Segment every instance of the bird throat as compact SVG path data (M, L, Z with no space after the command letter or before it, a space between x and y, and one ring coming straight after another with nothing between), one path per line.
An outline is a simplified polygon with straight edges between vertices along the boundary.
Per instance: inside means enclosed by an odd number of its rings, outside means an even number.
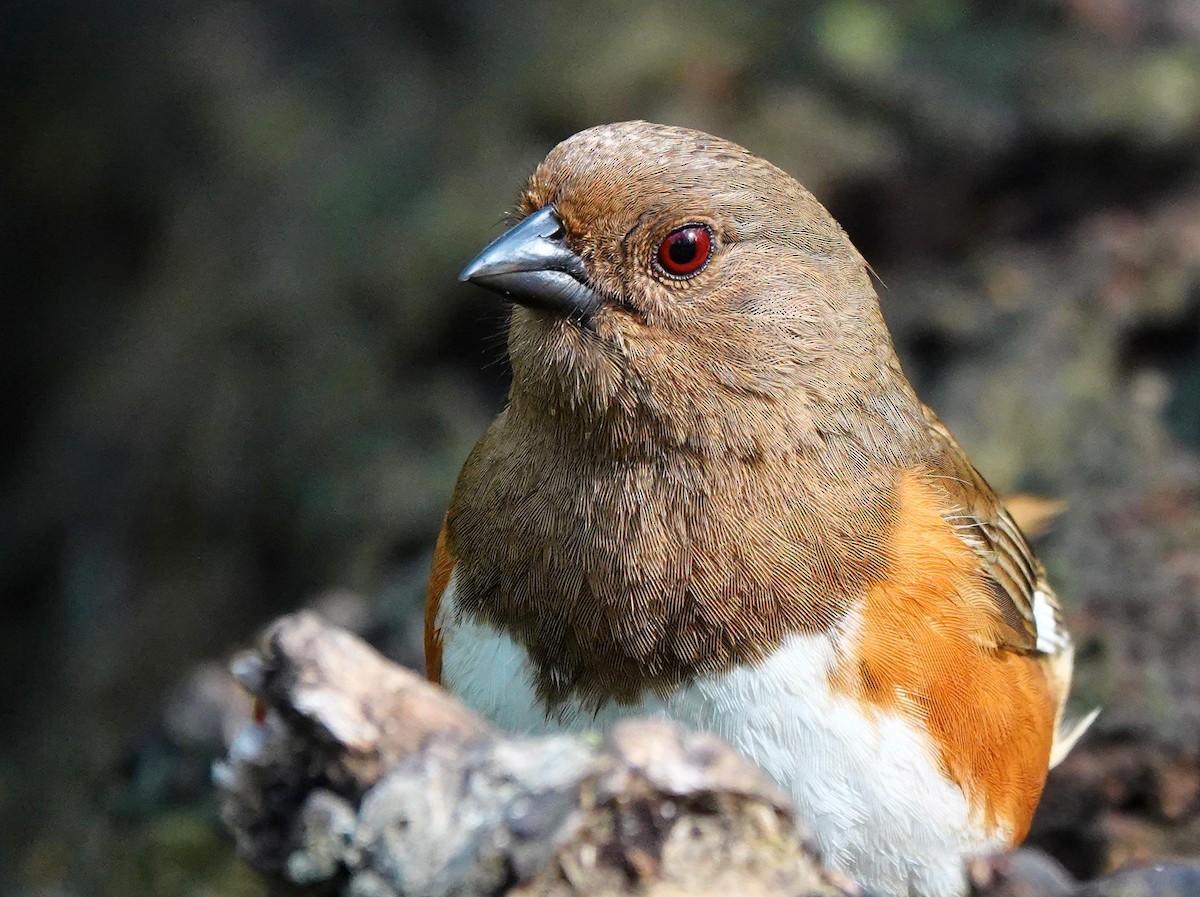
M498 418L467 460L446 522L461 611L500 630L522 644L534 663L534 685L549 714L567 703L588 708L636 702L648 692L666 693L693 678L761 660L791 634L824 631L837 624L863 592L887 570L887 536L895 515L894 477L878 464L864 464L850 441L770 457L676 451L627 458L586 450L586 444L563 442L507 413ZM847 479L846 470L864 471Z

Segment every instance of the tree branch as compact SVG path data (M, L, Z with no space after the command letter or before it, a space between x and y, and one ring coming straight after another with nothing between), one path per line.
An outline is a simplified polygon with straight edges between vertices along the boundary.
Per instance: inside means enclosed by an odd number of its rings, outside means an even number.
M402 895L722 895L843 895L857 893L850 883L823 869L782 796L764 776L719 740L654 721L626 721L606 736L507 739L436 687L381 657L361 640L305 611L279 620L266 632L258 649L234 661L235 676L267 709L263 721L240 734L216 772L224 820L234 833L241 853L255 868L295 883L331 886L356 897L398 897Z

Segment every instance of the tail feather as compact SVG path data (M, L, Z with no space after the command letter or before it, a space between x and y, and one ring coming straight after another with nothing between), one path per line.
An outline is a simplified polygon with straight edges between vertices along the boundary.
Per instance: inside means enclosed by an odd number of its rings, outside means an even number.
M1060 719L1056 729L1051 749L1050 768L1057 766L1066 756L1091 725L1099 714L1101 708L1097 707L1080 719L1074 720Z

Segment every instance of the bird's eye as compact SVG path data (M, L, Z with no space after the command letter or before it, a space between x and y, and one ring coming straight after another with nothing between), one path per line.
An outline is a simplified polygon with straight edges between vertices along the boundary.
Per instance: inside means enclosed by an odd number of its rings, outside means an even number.
M707 226L699 224L690 224L675 229L666 236L658 247L657 260L663 272L672 277L682 279L691 277L700 271L707 263L711 257L713 239L711 230Z

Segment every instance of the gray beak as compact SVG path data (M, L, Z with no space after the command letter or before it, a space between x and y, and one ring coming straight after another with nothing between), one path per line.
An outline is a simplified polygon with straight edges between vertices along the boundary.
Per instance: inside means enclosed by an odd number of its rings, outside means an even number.
M582 258L567 247L564 241L565 229L552 204L530 215L486 246L460 273L459 281L472 283L501 294L515 303L576 318L586 318L603 300L591 286Z

